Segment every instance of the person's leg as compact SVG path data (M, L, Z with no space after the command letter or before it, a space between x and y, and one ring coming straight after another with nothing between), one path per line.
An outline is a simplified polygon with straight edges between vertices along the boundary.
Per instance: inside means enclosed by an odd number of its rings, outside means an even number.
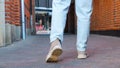
M59 43L63 41L63 34L66 22L66 18L67 14L71 1L72 0L53 0L52 19L51 29L50 38L51 47L46 59L46 62L54 62L58 61L58 57L62 54L62 50L61 43Z
M92 11L92 0L76 0L75 3L76 12L77 18L77 48L78 52L85 52L86 50L87 42L89 34L90 26L90 19Z
M66 22L66 16L68 12L69 7L71 2L71 0L53 0L52 9L52 20L51 29L50 38L50 42L52 42L58 38L62 43L63 40L63 34Z

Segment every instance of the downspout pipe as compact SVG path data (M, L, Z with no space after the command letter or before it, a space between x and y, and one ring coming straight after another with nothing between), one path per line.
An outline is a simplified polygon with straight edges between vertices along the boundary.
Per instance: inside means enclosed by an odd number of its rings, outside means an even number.
M22 23L22 39L25 40L26 38L26 31L25 28L26 30L25 25L25 13L24 6L25 8L24 4L24 0L21 0L21 11Z

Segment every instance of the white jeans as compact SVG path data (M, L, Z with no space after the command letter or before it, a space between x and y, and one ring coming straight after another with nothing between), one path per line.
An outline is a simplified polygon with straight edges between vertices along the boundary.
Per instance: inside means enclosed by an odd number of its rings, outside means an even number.
M92 11L92 0L75 0L75 6L77 18L77 50L80 51L84 51L86 50L87 42L89 34L90 26L90 19ZM53 9L52 14L52 20L51 29L50 38L50 42L52 42L58 38L58 40L59 38L61 42L63 41L64 27L65 29L66 20L66 16L68 12L69 7L71 2L71 0L53 0L52 7L52 11Z

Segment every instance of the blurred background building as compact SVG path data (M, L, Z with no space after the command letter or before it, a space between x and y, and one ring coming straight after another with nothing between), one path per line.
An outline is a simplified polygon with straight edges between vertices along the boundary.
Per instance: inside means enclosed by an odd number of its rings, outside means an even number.
M28 35L32 35L30 34L35 32L34 26L35 24L34 20L35 22L34 16L35 18L34 13L34 0L0 0L0 6L3 6L1 7L0 8L0 16L1 14L0 19L0 46L4 46L8 44L12 44L15 41L19 41L17 40L25 39ZM23 29L22 27L24 27L24 31ZM24 26L23 24L24 22Z
M5 46L5 45L13 43L15 41L19 40L24 39L28 36L32 34L49 34L49 33L51 29L51 22L52 4L52 0L0 0L0 6L3 6L1 7L0 8L0 46ZM116 36L120 36L120 0L93 0L93 12L91 20L91 33L98 34L107 35ZM72 1L67 17L65 32L65 33L69 33L76 34L77 28L76 29L77 25L76 22L77 18L75 13L75 9L74 7L75 5L74 0L72 0Z
M93 12L91 20L91 33L96 34L108 35L113 36L120 36L120 0L93 0ZM70 33L76 33L76 29L77 31L76 26L77 28L76 23L76 18L77 20L75 13L74 2L73 2L70 7L70 9L68 13L67 25L66 26L65 32Z

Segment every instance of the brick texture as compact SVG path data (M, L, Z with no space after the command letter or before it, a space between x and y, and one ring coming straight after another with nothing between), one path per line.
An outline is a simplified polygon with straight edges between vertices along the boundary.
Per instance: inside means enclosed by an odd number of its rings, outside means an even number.
M21 0L5 0L5 11L6 17L5 15L6 23L8 23L13 24L19 26L21 25ZM30 28L30 0L23 0L25 1L24 5L25 3L25 13L26 27L29 28Z
M20 25L20 0L5 0L5 15L6 23L15 24L16 25Z
M116 31L120 30L120 0L93 0L93 13L91 17L91 31L106 31L113 30L111 31L118 30ZM76 26L77 28L76 23L76 18L75 18L68 19L71 17L68 17L67 23L68 23L67 27L66 28L66 32L69 32L69 27L73 28L69 25L72 24L69 22L74 21L75 22L73 26L75 26L74 30L76 31ZM68 13L68 16L72 16L75 17L73 16L77 17L76 16L71 14L72 13ZM75 14L73 10L73 9L70 8L70 10L72 10L74 14ZM71 6L74 6L74 4L71 4Z
M119 24L120 20L120 0L94 0L93 6L94 5L92 17L91 22L91 29L92 31L107 30L120 30L120 22Z

